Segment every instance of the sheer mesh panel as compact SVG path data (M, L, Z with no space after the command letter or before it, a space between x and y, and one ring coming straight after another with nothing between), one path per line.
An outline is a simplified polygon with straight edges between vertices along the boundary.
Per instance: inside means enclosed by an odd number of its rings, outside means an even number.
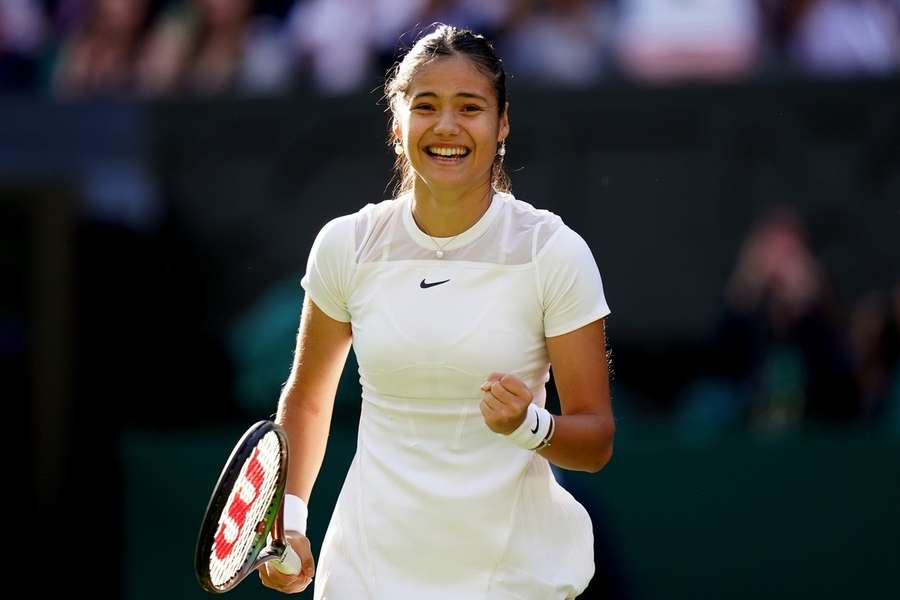
M561 219L549 211L537 209L506 194L497 194L493 201L501 203L497 214L483 233L476 239L458 248L453 248L453 241L441 237L432 247L425 247L410 235L404 222L404 211L410 211L409 196L368 205L358 213L356 224L356 258L358 263L411 260L435 260L435 250L444 247L443 261L465 261L507 265L521 265L530 263L556 231L563 225Z

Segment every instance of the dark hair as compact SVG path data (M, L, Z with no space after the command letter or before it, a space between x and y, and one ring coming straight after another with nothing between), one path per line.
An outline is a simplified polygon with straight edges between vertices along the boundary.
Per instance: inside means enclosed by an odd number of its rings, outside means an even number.
M392 116L388 142L390 146L397 142L393 133L393 125L396 121L396 101L407 93L411 81L418 69L436 59L458 55L468 58L478 70L492 81L498 104L498 116L502 116L507 106L506 76L502 63L495 53L492 44L484 37L469 30L461 29L440 23L435 30L419 39L400 61L389 70L385 86L385 94ZM412 189L414 173L406 155L398 155L394 163L395 196ZM492 185L499 191L511 191L511 182L503 167L503 158L496 155L492 169Z

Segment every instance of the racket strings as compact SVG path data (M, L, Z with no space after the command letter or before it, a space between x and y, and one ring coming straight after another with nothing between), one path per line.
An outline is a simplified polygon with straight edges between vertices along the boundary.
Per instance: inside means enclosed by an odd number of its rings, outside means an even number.
M262 535L266 527L259 527L260 523L265 521L273 498L278 488L278 480L281 468L281 450L279 438L275 432L268 432L260 441L243 464L239 475L220 516L209 560L210 579L215 587L224 586L243 570L246 564L255 559L257 547L265 541Z

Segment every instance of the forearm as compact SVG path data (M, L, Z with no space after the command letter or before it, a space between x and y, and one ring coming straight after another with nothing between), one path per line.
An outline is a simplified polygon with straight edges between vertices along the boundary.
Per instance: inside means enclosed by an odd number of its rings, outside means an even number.
M290 462L286 492L301 497L308 505L311 492L324 458L336 391L352 340L350 324L334 321L321 312L307 296L304 302L303 314L291 373L283 389L279 401L276 421L286 429L290 445Z
M611 418L587 413L554 416L554 429L551 445L538 451L539 454L555 465L570 470L596 472L600 470L608 463L612 456L615 427Z
M299 496L308 504L313 486L323 463L330 427L333 404L333 398L322 402L304 396L303 392L289 379L280 399L276 421L283 426L289 438L290 450L290 462L286 492Z

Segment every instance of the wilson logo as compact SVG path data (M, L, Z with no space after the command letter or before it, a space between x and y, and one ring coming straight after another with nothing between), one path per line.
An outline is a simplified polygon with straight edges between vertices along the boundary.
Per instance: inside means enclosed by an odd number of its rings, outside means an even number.
M248 511L259 498L265 474L263 466L258 459L260 449L256 447L246 468L237 481L235 493L226 509L227 518L222 520L215 537L214 550L215 556L221 560L230 555L244 526ZM252 496L248 499L244 499L248 496Z

